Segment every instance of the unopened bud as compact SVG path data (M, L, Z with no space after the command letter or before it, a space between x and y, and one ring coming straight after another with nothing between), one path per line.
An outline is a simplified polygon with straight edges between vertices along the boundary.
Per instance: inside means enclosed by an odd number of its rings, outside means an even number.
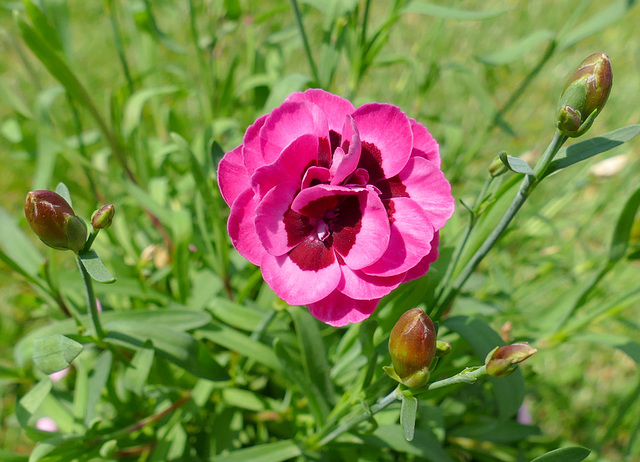
M451 351L452 347L450 343L446 341L438 340L437 339L436 346L436 352L435 356L439 358L448 355Z
M501 159L500 156L496 156L488 168L490 176L493 178L497 177L507 172L508 170L506 166Z
M603 53L594 53L583 61L568 79L559 101L557 119L557 127L560 132L571 137L576 137L581 135L589 129L596 117L602 110L609 96L612 85L612 71L608 56Z
M92 225L94 229L105 229L111 226L112 221L115 213L115 208L113 204L108 204L103 206L99 209L94 212L91 219Z
M31 228L46 245L59 250L70 250L77 252L83 248L87 238L87 229L85 223L75 215L74 211L64 198L55 192L46 190L38 190L27 193L24 209L27 220Z
M525 342L521 342L501 347L497 347L488 354L485 360L486 369L488 374L494 377L505 377L511 375L515 370L518 364L522 362L538 351Z
M402 383L411 388L420 388L427 384L429 377L429 368L436 354L436 332L434 324L424 311L418 308L414 308L404 313L399 319L392 330L389 341L389 349L393 366L393 370Z

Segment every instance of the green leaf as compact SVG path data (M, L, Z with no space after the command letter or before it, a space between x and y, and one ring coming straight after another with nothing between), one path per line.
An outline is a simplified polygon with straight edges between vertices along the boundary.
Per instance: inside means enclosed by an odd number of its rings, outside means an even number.
M0 460L4 461L5 462L26 462L28 461L28 457L23 455L16 454L4 449L0 449Z
M27 119L33 119L33 114L31 110L27 104L22 100L17 92L10 88L6 83L3 78L0 82L0 99L4 101L13 111L19 114Z
M57 52L62 53L63 51L62 45L59 38L57 30L52 26L47 17L40 8L28 0L24 0L25 7L25 11L36 31L40 34L42 38L46 39L47 43L53 47Z
M227 405L236 407L253 412L260 412L268 409L266 401L262 396L251 391L237 388L230 388L228 387L222 390L222 399Z
M146 191L137 185L126 179L124 183L130 197L134 199L144 208L160 220L163 225L167 226L171 226L173 215L170 210L169 210L160 204Z
M246 335L215 322L197 331L197 334L215 343L261 364L273 370L279 371L281 368L280 363L272 348L253 340Z
M583 334L575 334L568 340L573 343L586 342L591 343L597 346L606 345L620 350L640 366L640 343L623 336L617 334L595 333L588 332Z
M112 283L116 281L116 278L110 274L94 250L90 250L78 254L80 261L90 276L98 282L105 283Z
M122 132L124 137L127 139L140 124L144 105L152 98L158 96L176 93L180 91L178 87L171 85L150 88L146 88L136 91L129 99L125 105L123 114L122 127Z
M591 452L590 450L580 447L569 447L554 450L547 453L532 460L531 462L579 462L587 458Z
M161 327L151 324L137 324L135 325L120 325L118 331L110 330L105 340L112 343L134 349L144 348L147 341L151 341L156 352L164 358L198 377L214 381L225 381L229 379L226 372L213 358L206 348L191 335L166 327Z
M36 462L42 459L58 448L64 446L79 445L82 440L82 436L71 434L60 434L62 435L57 435L39 442L39 443L30 454L29 458L29 462ZM55 460L62 460L60 459L52 459ZM71 460L70 458L65 460Z
M33 278L37 276L41 266L44 262L44 258L38 251L32 242L16 223L13 217L6 212L4 208L0 207L0 247L2 251L0 258L8 263L11 267L20 272Z
M96 417L100 398L107 383L111 370L113 359L111 351L105 350L100 354L93 367L92 374L88 381L85 414L84 421L88 427Z
M614 263L618 261L624 257L627 251L635 217L640 206L640 186L629 198L620 214L613 234L609 252L609 262Z
M161 328L169 328L179 331L185 331L204 326L211 320L211 316L205 312L199 311L160 309L155 310L137 311L111 311L103 313L101 319L106 329L113 329L117 330L121 327L136 326L147 326L151 325Z
M503 164L510 170L516 173L520 173L533 176L535 177L535 173L534 171L525 160L507 155L503 150L499 155L499 157Z
M634 124L575 144L560 150L545 172L544 177L582 161L619 146L636 136L640 131L640 124Z
M564 50L574 45L588 37L604 29L623 17L635 3L635 0L618 0L610 3L605 7L600 7L594 15L571 30L567 35L560 40L560 50Z
M451 462L451 459L443 448L438 440L429 432L419 429L415 430L414 440L411 443L406 440L403 430L400 425L380 425L369 435L360 435L363 445L382 448L389 448L397 451L422 457L432 462Z
M481 62L491 65L505 65L515 61L521 58L529 52L537 48L542 43L553 39L555 34L551 31L546 29L542 29L534 32L514 43L504 48L484 55L477 58Z
M63 182L59 182L56 186L55 191L58 194L63 197L72 208L73 208L73 203L71 197L70 192L67 186Z
M505 344L497 332L482 321L464 316L453 316L442 321L442 325L458 333L463 339L467 341L480 361L484 361L487 354L497 346L501 346ZM494 395L496 399L501 419L505 420L515 414L521 406L524 399L524 379L520 370L516 370L512 375L504 378L489 378L493 386Z
M42 403L50 392L52 387L52 381L47 376L46 378L37 383L31 390L20 399L16 407L15 413L19 423L23 429L27 427L29 423L29 419L35 414Z
M33 347L33 360L36 367L46 374L51 374L58 371L67 368L83 349L83 345L58 333L50 336L35 339Z
M304 369L308 380L315 385L320 392L322 398L326 404L330 406L334 404L335 400L334 391L330 376L330 370L327 358L328 354L318 327L318 321L311 315L307 309L296 306L290 308L289 312L292 317L295 326Z
M152 342L147 341L135 354L130 364L125 371L124 376L124 383L126 388L134 392L136 395L141 396L147 382L148 376L152 366L154 358L154 351Z
M454 437L467 438L473 440L490 442L498 444L510 444L522 441L532 436L540 435L540 429L535 426L523 425L516 422L508 421L504 422L483 420L477 424L459 426L447 432L447 436Z
M414 439L416 418L418 404L417 397L403 394L400 417L400 423L406 439L407 441L411 441Z
M279 462L291 459L302 455L302 450L294 440L283 440L277 442L259 445L234 451L226 455L213 457L213 462L244 462L248 461L255 462Z
M419 1L412 2L402 10L402 13L415 13L432 16L444 19L461 20L483 20L495 18L507 12L509 10L481 11L477 11L458 9Z

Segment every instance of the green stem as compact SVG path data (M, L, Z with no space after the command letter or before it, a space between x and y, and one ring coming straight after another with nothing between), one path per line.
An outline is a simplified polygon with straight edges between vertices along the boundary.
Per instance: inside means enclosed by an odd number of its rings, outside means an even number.
M100 230L101 229L97 229L93 228L85 244L81 250L80 253L88 252L91 249L92 245L96 238Z
M367 420L396 401L401 399L401 393L409 394L413 396L444 387L459 384L470 384L475 383L477 379L487 374L485 365L477 368L467 368L455 376L432 383L423 388L415 390L406 390L400 385L391 392L382 398L374 405L370 409L352 416L333 430L325 435L320 434L312 438L309 445L311 449L317 449L322 447L334 440L341 435L349 431L360 423Z
M311 70L312 75L315 81L320 84L318 71L314 60L311 51L302 20L302 17L299 9L297 0L290 0L293 8L296 20L301 36L307 57Z
M92 280L84 266L79 256L76 256L77 263L83 277L83 281L85 285L91 318L97 340L101 341L106 335L101 325L97 306L97 302L93 288Z
M114 5L114 0L108 0L107 5L110 21L118 56L126 79L130 94L132 94L135 90L135 89L126 57L121 37L121 33L118 25Z
M446 294L438 302L435 309L431 314L431 317L437 320L446 310L455 299L470 276L484 258L499 239L531 193L535 188L546 171L553 158L567 139L567 136L556 132L553 139L540 160L537 164L534 170L535 176L530 175L526 175L517 193L510 206L498 224L467 263Z

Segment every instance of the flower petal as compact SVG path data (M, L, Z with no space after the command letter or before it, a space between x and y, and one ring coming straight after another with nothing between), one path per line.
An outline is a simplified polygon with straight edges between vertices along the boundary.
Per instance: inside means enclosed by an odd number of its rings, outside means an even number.
M255 223L257 234L262 245L269 254L278 256L285 254L306 239L315 228L305 216L291 210L290 205L301 186L296 182L281 183L270 190L257 206Z
M230 237L234 246L241 255L254 264L259 265L263 256L268 253L264 249L260 241L256 232L255 221L255 214L258 203L253 190L250 188L243 192L237 197L232 206L227 226Z
M400 197L384 201L391 225L391 233L388 247L382 257L372 265L362 269L366 274L381 276L390 276L404 273L419 263L423 257L431 251L431 241L434 235L434 229L427 216L426 212L416 202L408 198Z
M360 300L368 300L376 298L380 298L388 294L397 287L405 280L405 273L389 277L382 277L369 275L359 270L352 270L345 265L341 265L342 277L337 287L337 289L348 297Z
M374 311L381 299L365 300L357 300L351 298L336 290L324 298L316 303L306 304L312 315L321 321L333 326L338 327L344 326L350 323L357 323L367 319Z
M355 122L351 116L347 116L344 125L342 132L343 146L348 150L347 154L342 147L337 147L333 155L333 159L330 170L332 174L331 185L339 185L356 170L361 154L361 143L358 131Z
M352 115L357 125L362 143L362 152L358 166L367 169L372 183L383 178L390 178L398 174L405 166L411 155L413 142L413 137L409 118L396 106L378 103L369 103L359 107Z
M242 155L242 144L231 151L227 152L221 160L218 166L217 175L217 179L223 198L230 207L237 197L250 186L250 178L245 167Z
M283 150L281 154L273 163L264 166L257 169L251 178L251 184L258 193L258 197L263 198L267 192L280 183L289 182L296 182L299 186L308 167L317 165L318 151L318 138L312 134L303 135L296 139Z
M269 114L265 114L257 119L246 131L243 140L243 157L245 166L248 173L250 176L258 168L266 164L260 145L260 131L264 124Z
M451 192L451 186L444 176L443 172L431 162L422 157L412 157L399 175L390 179L377 182L375 186L379 188L384 199L395 197L409 197L419 204L425 211L435 230L439 230L453 214L455 205Z
M285 102L269 115L260 131L260 148L266 164L276 160L287 146L302 135L309 134L324 140L324 144L329 145L329 132L326 117L319 107L307 102Z
M421 277L425 275L429 269L431 263L435 262L439 256L439 252L438 248L440 243L439 232L436 232L432 241L431 242L431 249L430 253L426 256L415 266L409 270L406 274L404 282L409 282L413 280Z
M339 214L334 224L333 245L336 250L343 258L346 265L353 269L361 269L370 265L379 259L384 253L387 248L390 237L390 226L387 213L382 202L376 193L369 189L353 198L345 199L340 205Z
M287 254L279 256L274 256L267 253L263 256L261 263L263 278L277 295L291 305L303 305L323 299L335 289L341 278L340 266L332 249L317 239L309 238L300 244Z
M304 189L296 196L291 206L292 210L311 218L321 218L329 211L335 209L346 196L360 194L366 190L362 187L335 186L319 184L314 186Z
M332 94L321 89L309 89L304 92L299 92L293 93L286 98L286 102L305 101L315 104L323 111L327 118L329 131L330 130L340 134L346 115L353 113L355 109L351 102L339 96Z
M439 152L439 146L437 142L428 131L426 127L421 124L414 119L410 119L413 136L413 144L412 157L416 156L423 157L435 164L439 169L441 165L441 158Z

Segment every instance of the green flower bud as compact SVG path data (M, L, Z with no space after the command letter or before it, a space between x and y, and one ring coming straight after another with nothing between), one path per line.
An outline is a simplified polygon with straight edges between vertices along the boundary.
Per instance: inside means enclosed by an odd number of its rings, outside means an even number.
M521 342L501 347L497 347L488 354L485 360L486 370L489 375L495 377L505 377L511 375L515 370L518 364L522 362L538 351L525 342Z
M576 137L581 135L589 129L596 117L602 110L609 96L612 85L612 71L608 56L603 53L595 53L584 60L569 78L559 99L557 121L557 127L560 132L571 137Z
M389 349L395 373L402 383L411 388L419 388L427 384L429 377L429 368L436 354L436 331L433 323L423 310L415 308L404 313L399 319L392 330L389 341Z
M112 221L115 213L115 208L113 204L108 204L103 206L99 209L94 212L91 219L92 225L94 229L105 229L111 226Z
M87 238L87 229L85 223L75 215L74 211L64 198L55 192L46 190L37 190L27 193L24 209L27 220L31 228L46 245L59 250L70 250L77 252L83 248Z

